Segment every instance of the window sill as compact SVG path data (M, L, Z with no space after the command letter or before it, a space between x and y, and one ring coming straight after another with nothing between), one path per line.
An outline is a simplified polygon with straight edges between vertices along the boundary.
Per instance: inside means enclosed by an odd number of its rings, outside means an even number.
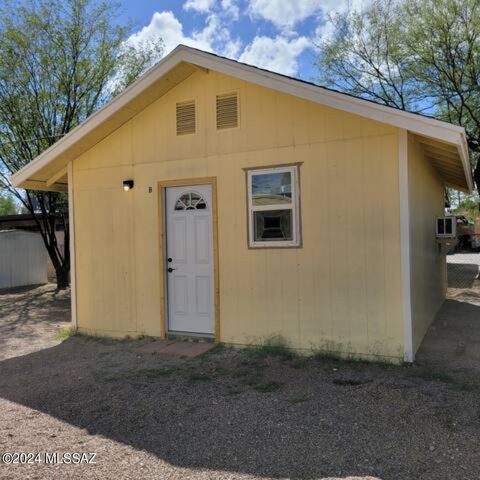
M249 244L247 248L253 250L270 249L297 249L302 248L303 244L293 243L267 242L269 243L261 243L263 244L257 243Z

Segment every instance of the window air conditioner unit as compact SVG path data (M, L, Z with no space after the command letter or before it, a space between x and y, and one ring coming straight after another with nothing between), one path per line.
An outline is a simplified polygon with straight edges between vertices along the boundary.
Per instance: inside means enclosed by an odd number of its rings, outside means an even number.
M452 216L447 216L445 217L437 217L436 226L436 237L440 239L452 239L456 238L456 217Z
M455 216L446 216L444 217L437 217L436 226L436 239L438 246L438 253L441 255L447 255L453 252L458 242L456 232L457 220Z

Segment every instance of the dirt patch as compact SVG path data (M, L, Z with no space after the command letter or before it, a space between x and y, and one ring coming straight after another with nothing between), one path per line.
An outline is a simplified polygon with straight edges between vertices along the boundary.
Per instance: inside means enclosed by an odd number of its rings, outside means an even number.
M193 358L204 354L215 347L214 343L210 341L192 341L170 340L156 340L139 347L138 351L141 353L168 356Z
M16 339L13 331L5 343L9 352L0 363L0 452L93 452L97 453L95 465L0 465L0 477L9 479L42 478L243 479L278 478L390 480L480 479L480 452L478 448L480 429L479 383L474 379L466 386L462 378L428 364L404 367L337 361L326 358L300 358L277 351L235 350L220 347L192 360L139 353L151 339L119 341L77 337L66 338L61 344L52 339L63 322L50 322L37 311L54 309L58 318L68 317L68 301L43 288L17 297L0 297L1 325L17 326L24 333L23 322L14 323L14 308L7 305L13 298L27 309L31 332ZM31 339L47 334L48 338L41 349L31 351ZM13 356L15 341L21 356ZM39 323L39 333L35 333L35 318Z
M70 327L70 290L56 291L56 286L51 284L38 287L29 287L6 290L0 290L0 360L27 354L35 351L54 346L60 343L60 339L56 338L59 331Z

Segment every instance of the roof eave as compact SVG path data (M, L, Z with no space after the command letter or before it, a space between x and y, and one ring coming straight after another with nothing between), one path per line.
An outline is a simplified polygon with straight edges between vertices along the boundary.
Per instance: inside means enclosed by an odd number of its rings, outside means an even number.
M178 65L183 62L205 69L217 71L267 88L273 89L333 108L355 114L457 146L469 191L473 190L473 185L466 141L465 130L461 127L438 120L406 112L326 89L288 77L185 46L181 44L118 96L57 142L10 178L15 187L23 187L28 180L43 167L59 157L85 136L122 109L128 110L138 95L161 78ZM131 110L132 116L139 112Z
M29 188L24 185L34 173L54 159L59 157L66 149L71 147L85 135L94 129L101 123L105 122L115 113L124 108L137 97L140 92L147 88L177 65L182 62L183 53L187 47L179 45L156 65L150 69L120 94L93 114L67 134L38 156L32 161L20 170L11 176L11 182L14 187L21 188ZM139 112L133 111L134 115Z
M472 193L474 189L471 166L469 157L469 153L467 141L465 131L463 131L460 136L460 140L457 146L464 170L467 182L468 189L468 193Z

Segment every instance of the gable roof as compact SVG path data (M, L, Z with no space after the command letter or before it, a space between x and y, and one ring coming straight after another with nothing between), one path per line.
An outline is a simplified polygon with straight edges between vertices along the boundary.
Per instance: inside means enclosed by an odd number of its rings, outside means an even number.
M434 165L450 187L471 192L473 185L467 144L464 128L429 117L400 110L266 70L189 47L180 45L123 92L12 176L11 180L14 187L63 191L67 189L66 168L69 161L82 154L140 112L147 106L187 78L198 69L214 71L323 105L407 130L416 135L424 147L425 154Z

